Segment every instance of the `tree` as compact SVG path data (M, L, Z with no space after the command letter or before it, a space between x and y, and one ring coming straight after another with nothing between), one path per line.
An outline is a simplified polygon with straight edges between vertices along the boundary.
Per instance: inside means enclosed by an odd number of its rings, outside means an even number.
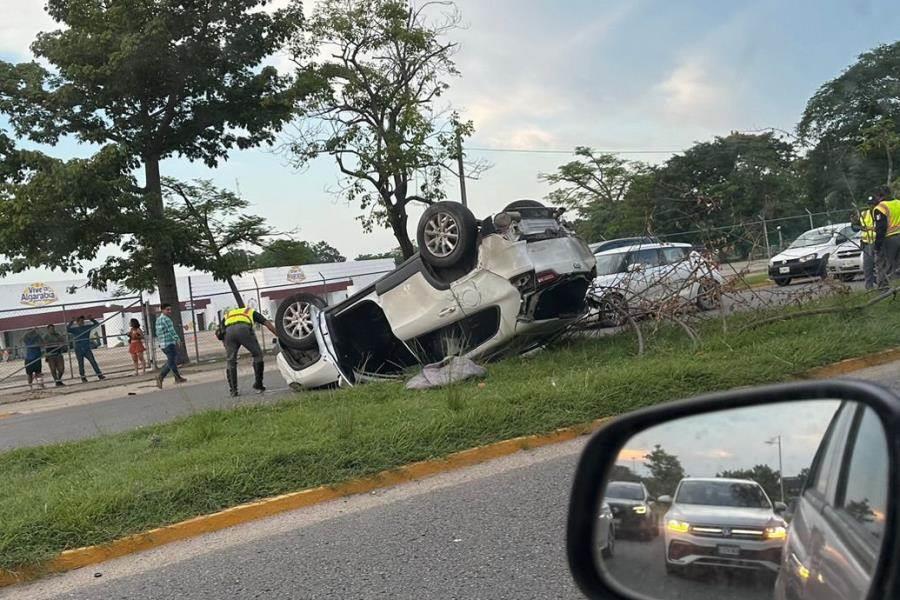
M882 147L878 153L859 148L867 136L871 141L875 130L878 137L889 140L900 131L900 82L897 77L900 67L900 41L891 44L879 46L859 56L857 61L836 78L823 84L808 102L797 128L801 142L810 148L806 172L807 185L811 196L820 198L837 197L831 202L845 204L858 201L875 186L884 184L886 172L889 182L899 149L894 141Z
M881 118L866 127L860 132L861 138L859 148L866 156L879 155L884 155L887 169L885 185L890 185L894 181L893 156L900 147L900 134L892 118Z
M588 147L579 146L575 148L576 159L560 166L555 173L540 173L539 179L557 187L546 196L551 203L576 209L579 217L576 227L578 233L587 239L594 240L625 235L633 235L644 230L646 217L639 208L639 202L626 202L629 191L637 180L647 175L649 168L641 163L624 160L613 154L596 152Z
M780 481L780 473L767 465L757 465L750 469L726 470L716 474L716 477L722 478L741 479L748 479L754 481L760 485L772 501L781 500Z
M612 481L641 482L641 477L636 474L628 467L621 465L614 465L607 480Z
M379 253L366 253L358 255L354 260L360 261L363 260L388 259L393 259L396 265L400 265L404 260L402 250L398 247L390 251Z
M678 457L668 453L659 445L655 445L653 450L644 456L645 460L644 465L650 473L650 477L644 479L645 484L652 496L656 497L673 494L678 484L686 475Z
M5 214L18 214L23 228L41 231L46 236L27 240L23 247L2 242L1 252L15 257L17 267L40 266L80 271L80 261L93 259L104 245L115 244L127 255L137 252L150 261L161 301L178 305L178 295L174 271L175 243L164 210L160 161L174 155L216 166L234 147L247 148L274 141L275 132L292 116L294 86L272 67L261 67L263 60L281 47L300 25L302 12L298 2L271 14L262 10L270 0L194 0L151 2L143 0L47 0L46 11L62 28L39 34L31 50L53 69L48 70L38 62L11 64L0 61L0 111L8 114L17 134L41 143L55 143L63 136L73 136L81 142L104 146L91 161L46 162L28 183L26 197L6 198ZM63 193L68 179L93 169L109 176L98 184L109 197L94 198L90 184ZM51 216L65 227L45 228L37 219ZM144 186L134 184L130 172L143 168ZM173 313L180 326L180 312Z
M378 225L390 227L406 258L415 252L407 231L407 203L418 200L429 202L444 198L443 173L451 168L459 140L472 135L472 122L461 122L457 115L439 111L434 104L449 87L445 80L458 74L452 58L457 45L443 38L459 26L460 16L450 2L427 2L415 9L405 0L321 0L310 20L308 33L296 39L293 49L294 60L299 64L298 82L314 91L304 95L297 105L298 114L306 120L284 148L299 167L324 154L334 157L343 177L341 192L349 202L358 203L363 213L359 218L366 232ZM428 15L437 8L447 9L442 16L432 20ZM470 175L478 173L478 166L469 169Z
M335 248L323 241L312 244L308 242L289 239L279 239L267 244L262 252L253 259L254 268L262 268L292 266L321 263L342 262L346 260Z
M212 275L215 280L226 281L239 307L246 306L233 278L252 268L248 247L262 247L266 237L275 233L266 225L263 217L247 214L248 202L230 191L217 188L209 180L197 180L192 186L173 179L164 179L163 184L166 196L169 221L178 224L184 235L177 237L179 251L177 261Z

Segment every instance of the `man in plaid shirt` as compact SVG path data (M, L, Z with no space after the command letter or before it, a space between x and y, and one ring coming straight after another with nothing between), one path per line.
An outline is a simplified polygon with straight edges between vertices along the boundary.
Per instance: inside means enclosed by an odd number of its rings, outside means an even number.
M161 313L156 319L155 330L158 344L167 359L166 365L162 368L156 378L156 384L158 388L162 389L163 381L170 371L174 374L176 385L188 380L180 375L177 365L178 347L182 340L177 331L171 318L172 306L167 303L160 305Z

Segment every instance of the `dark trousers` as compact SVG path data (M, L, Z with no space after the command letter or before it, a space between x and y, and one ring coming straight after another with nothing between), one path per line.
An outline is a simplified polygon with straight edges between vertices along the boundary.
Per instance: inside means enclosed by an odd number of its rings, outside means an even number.
M864 280L866 289L872 289L876 287L875 260L874 248L872 244L868 243L863 243L861 246L862 251Z
M83 379L85 376L84 362L86 358L90 363L96 375L100 376L101 371L91 349L89 348L83 349L75 348L75 353L78 365L79 374Z
M62 380L65 370L65 366L64 357L61 355L49 355L45 358L54 381L58 382Z
M889 281L892 277L896 277L900 268L900 240L900 234L885 238L883 241L881 247L876 253L877 283L879 288L885 289L890 286Z
M178 370L177 362L178 354L178 349L176 344L171 344L162 348L162 350L166 357L166 363L161 370L159 376L160 380L164 379L171 370L177 380L182 378Z
M226 349L226 363L229 368L236 367L239 350L242 346L248 350L252 356L254 363L263 363L263 354L252 327L244 324L235 324L226 328L224 342Z

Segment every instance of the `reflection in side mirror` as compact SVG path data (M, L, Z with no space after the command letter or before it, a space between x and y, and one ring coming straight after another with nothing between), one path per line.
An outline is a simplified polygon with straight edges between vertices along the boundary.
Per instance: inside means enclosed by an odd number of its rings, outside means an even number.
M569 519L569 561L577 582L591 597L614 591L622 597L663 600L687 598L818 599L812 588L843 590L827 598L865 598L873 584L884 540L894 541L884 531L894 508L888 484L892 456L881 414L900 408L900 400L887 391L865 384L840 382L828 396L822 383L774 386L770 395L747 390L691 402L654 408L618 419L599 431L584 452L576 478ZM607 533L614 532L614 544L596 538L596 523L605 514L611 521ZM584 539L579 510L590 509L595 539ZM634 485L646 488L657 504L646 509L630 490ZM823 506L817 485L830 492L830 501ZM777 402L791 397L782 390L795 390L798 400ZM859 539L867 540L862 554ZM813 489L803 492L804 481Z

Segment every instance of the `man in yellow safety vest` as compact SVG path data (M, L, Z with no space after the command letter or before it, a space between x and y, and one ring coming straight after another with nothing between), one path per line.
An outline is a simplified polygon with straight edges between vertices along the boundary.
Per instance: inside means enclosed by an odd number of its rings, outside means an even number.
M900 199L891 199L892 193L889 187L885 186L878 189L873 196L877 203L873 209L873 216L875 233L874 246L878 276L878 288L883 289L889 288L889 279L900 272L900 220Z
M255 381L253 387L258 393L264 392L263 377L264 368L263 355L253 329L254 323L265 326L268 330L277 335L274 325L259 312L249 308L237 308L226 312L223 321L225 329L223 340L226 348L226 376L231 396L238 396L237 365L238 353L241 347L246 348L252 356Z
M875 239L874 216L873 211L876 203L873 196L869 196L869 206L860 210L858 222L854 221L853 225L853 229L857 231L861 231L861 241L860 245L862 254L862 263L865 285L866 290L873 289L876 285L875 267L874 244Z

